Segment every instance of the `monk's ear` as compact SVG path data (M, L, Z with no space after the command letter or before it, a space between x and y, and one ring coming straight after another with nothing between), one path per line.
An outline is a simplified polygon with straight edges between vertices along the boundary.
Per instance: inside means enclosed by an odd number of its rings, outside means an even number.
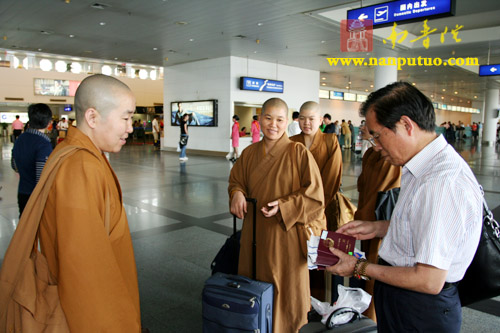
M93 108L88 108L85 112L84 116L85 120L90 128L93 129L95 129L97 125L97 121L100 115L99 114L97 110Z

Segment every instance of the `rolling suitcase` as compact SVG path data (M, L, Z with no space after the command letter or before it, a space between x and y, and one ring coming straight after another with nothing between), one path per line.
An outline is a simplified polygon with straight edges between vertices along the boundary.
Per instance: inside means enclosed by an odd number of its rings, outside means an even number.
M203 333L226 333L249 332L272 333L273 297L274 293L272 284L255 280L256 276L256 199L246 199L253 204L253 240L252 244L253 266L253 280L243 276L226 274L218 272L205 281L202 296Z
M219 251L214 259L211 264L212 275L219 272L229 274L237 275L238 271L240 245L241 231L237 231L237 227L236 216L233 215L233 234L227 239L225 243Z

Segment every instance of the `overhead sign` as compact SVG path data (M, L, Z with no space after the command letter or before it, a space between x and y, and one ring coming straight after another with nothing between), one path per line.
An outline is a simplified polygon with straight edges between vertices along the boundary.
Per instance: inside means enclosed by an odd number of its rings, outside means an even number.
M439 17L454 15L455 0L398 0L390 2L383 3L347 11L347 20L373 20L373 27L382 26L396 22L425 18L429 18L431 16L441 16Z
M496 64L494 65L480 65L479 68L479 76L491 76L500 75L500 64Z
M284 89L284 81L279 81L266 79L247 77L240 77L240 90L247 90L278 93L283 93Z
M342 92L334 91L330 91L330 99L339 100L343 100L344 98L344 93Z

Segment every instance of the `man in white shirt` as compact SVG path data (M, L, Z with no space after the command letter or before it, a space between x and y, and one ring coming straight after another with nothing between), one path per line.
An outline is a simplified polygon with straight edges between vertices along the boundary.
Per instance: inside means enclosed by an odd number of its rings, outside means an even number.
M390 221L353 221L340 228L338 232L354 236L358 239L370 239L374 237L383 237L378 264L359 260L333 248L331 252L340 257L339 263L327 269L334 274L375 279L374 299L379 332L460 332L461 320L461 307L456 283L462 279L473 258L479 241L482 224L482 196L480 188L469 166L443 138L435 133L435 114L431 101L409 83L397 81L371 94L361 108L375 149L391 164L403 166L399 198Z
M292 122L289 124L288 129L288 136L291 137L293 136L301 133L301 131L298 120L299 116L299 112L295 111L294 111L292 115Z
M152 123L152 131L154 139L154 144L155 150L159 150L160 148L159 134L160 130L158 121L159 117L158 115L155 115L153 120Z

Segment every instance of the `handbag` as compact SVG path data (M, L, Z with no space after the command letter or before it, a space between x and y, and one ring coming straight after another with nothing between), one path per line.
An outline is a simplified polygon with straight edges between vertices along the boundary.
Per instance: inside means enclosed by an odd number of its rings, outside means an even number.
M342 193L339 190L334 196L335 205L329 205L325 211L328 216L337 216L332 220L337 222L337 226L327 226L328 230L334 231L354 219L354 215L357 209L357 207Z
M484 199L483 200L483 218L482 229L479 243L474 257L463 278L458 284L458 290L462 306L466 306L473 303L500 295L500 224L495 220Z
M179 144L181 148L187 145L188 141L188 136L185 136L181 135L180 137Z
M38 249L38 230L42 214L50 191L58 170L63 161L74 153L84 148L72 146L68 146L54 153L45 166L38 184L31 195L6 252L0 272L0 332L24 332L35 333L39 332L54 333L65 333L70 331L59 298L57 282L50 272L46 258ZM105 200L105 226L109 234L109 217L110 213L109 190Z
M398 186L397 188L393 188L387 191L382 191L378 192L375 207L375 212L376 220L390 220L393 210L396 205L400 190Z

